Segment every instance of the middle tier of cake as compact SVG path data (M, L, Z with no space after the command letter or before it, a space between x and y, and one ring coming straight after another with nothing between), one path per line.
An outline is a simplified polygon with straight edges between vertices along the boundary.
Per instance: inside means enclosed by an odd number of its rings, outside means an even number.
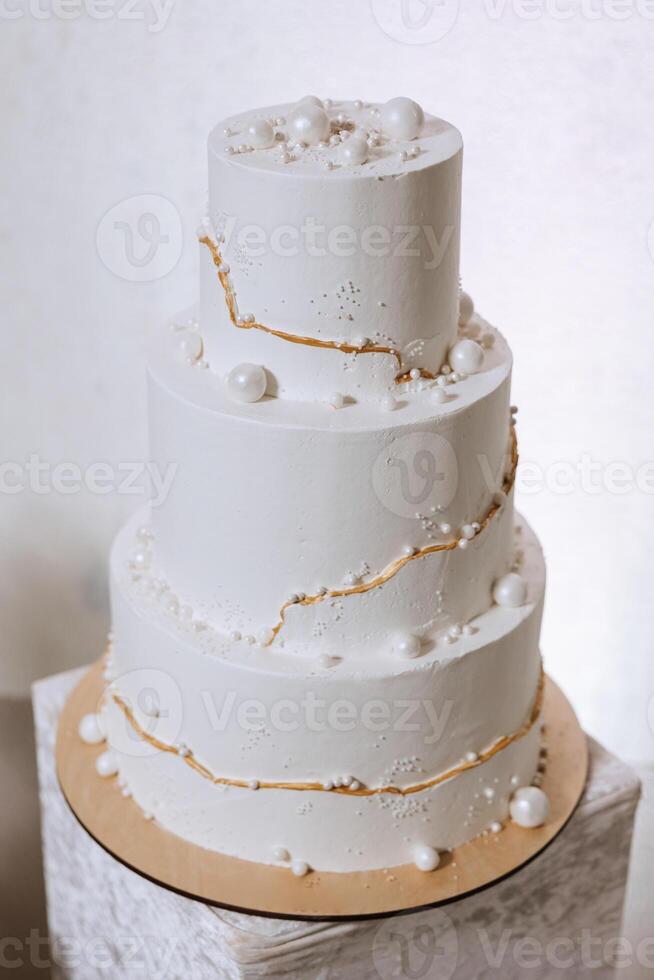
M150 360L150 432L152 461L160 471L173 466L169 490L152 507L153 545L134 546L169 600L192 608L193 616L228 635L250 637L259 644L307 656L334 655L351 660L376 656L393 646L395 636L433 637L467 623L490 607L493 583L513 567L513 483L517 454L510 409L511 355L501 335L479 318L479 329L486 351L483 370L448 387L444 402L434 398L434 387L419 381L399 385L390 411L371 403L347 403L337 409L324 402L297 403L269 397L252 404L235 403L212 372L176 360L173 332L157 335Z

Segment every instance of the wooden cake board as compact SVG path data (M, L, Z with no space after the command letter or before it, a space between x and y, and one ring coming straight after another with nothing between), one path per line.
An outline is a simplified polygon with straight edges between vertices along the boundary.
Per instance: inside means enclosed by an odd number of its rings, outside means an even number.
M106 747L86 745L78 736L78 725L83 715L97 711L104 687L101 660L90 668L68 699L60 720L56 749L57 771L61 789L76 818L96 842L126 867L159 885L206 904L266 917L336 921L377 918L445 904L484 889L519 870L544 850L562 830L574 812L585 785L588 762L587 740L568 701L551 679L546 677L543 707L547 762L541 785L549 797L551 814L545 826L526 830L509 821L500 833L485 835L442 855L437 871L422 873L413 864L366 872L340 873L312 871L307 877L296 878L289 869L253 863L201 848L163 829L154 821L145 819L137 804L117 789L116 780L98 777L94 760Z

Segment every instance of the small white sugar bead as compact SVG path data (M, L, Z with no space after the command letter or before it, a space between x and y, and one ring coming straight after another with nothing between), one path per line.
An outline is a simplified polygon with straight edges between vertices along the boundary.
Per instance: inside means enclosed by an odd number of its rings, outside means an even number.
M440 862L440 857L438 851L433 847L426 845L422 845L416 849L414 856L414 861L417 868L424 872L430 872L436 869Z
M98 756L95 763L96 771L101 777L106 778L114 776L118 771L118 765L117 760L113 752L107 751Z
M78 729L79 736L84 743L91 745L101 744L105 740L105 736L102 730L99 715L92 713L86 715L81 719Z

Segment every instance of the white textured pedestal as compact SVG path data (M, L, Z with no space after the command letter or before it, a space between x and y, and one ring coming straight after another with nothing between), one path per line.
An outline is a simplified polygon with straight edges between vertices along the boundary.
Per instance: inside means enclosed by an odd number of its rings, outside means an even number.
M82 673L76 670L37 683L34 689L48 909L55 977L88 980L142 976L149 980L271 977L298 980L349 980L405 978L547 978L559 975L609 977L625 958L619 935L634 815L639 795L639 782L633 773L595 743L591 743L590 777L582 802L567 827L543 855L509 879L477 895L435 910L370 922L330 924L272 920L214 909L171 893L127 870L102 850L78 824L64 800L57 784L54 760L55 729L63 703Z

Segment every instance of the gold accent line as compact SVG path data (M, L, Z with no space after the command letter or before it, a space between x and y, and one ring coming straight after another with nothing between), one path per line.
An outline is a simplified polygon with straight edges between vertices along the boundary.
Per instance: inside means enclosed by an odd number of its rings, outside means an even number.
M283 627L287 608L300 605L307 606L332 598L339 598L366 593L388 581L408 563L434 553L455 550L458 545L458 538L446 543L426 546L396 560L374 579L357 585L296 599L287 600L281 608L279 621L272 631L272 637L264 646L271 646ZM508 493L513 485L518 461L517 439L514 426L511 426L511 465L502 485L502 493ZM500 509L501 503L493 503L481 523L476 536L486 529L492 519Z
M238 319L236 296L228 274L220 269L223 264L223 260L217 245L209 236L205 235L199 239L200 243L206 245L210 250L217 274L224 291L226 304L232 324L239 329L255 329L292 343L319 348L338 350L344 353L362 354L375 353L381 353L394 356L401 368L402 362L400 353L394 348L369 344L359 347L352 344L317 339L293 334L269 327L254 320L248 323Z
M434 787L469 770L482 765L511 744L527 735L536 723L541 713L544 689L544 671L541 663L539 680L533 704L526 720L518 730L510 735L501 737L472 761L465 760L442 773L420 783L405 787L391 785L374 788L360 786L355 789L348 787L335 787L328 789L320 782L256 781L257 789L328 792L357 797L368 797L382 795L410 796ZM146 732L138 722L128 704L114 692L111 696L135 732L152 746L160 751L176 755L195 771L214 784L246 789L252 788L250 781L216 776L190 753L182 755L179 749L162 742Z
M395 378L395 384L401 384L406 383L412 380L410 370L407 370ZM436 375L426 369L420 369L420 378L423 380L435 380Z

